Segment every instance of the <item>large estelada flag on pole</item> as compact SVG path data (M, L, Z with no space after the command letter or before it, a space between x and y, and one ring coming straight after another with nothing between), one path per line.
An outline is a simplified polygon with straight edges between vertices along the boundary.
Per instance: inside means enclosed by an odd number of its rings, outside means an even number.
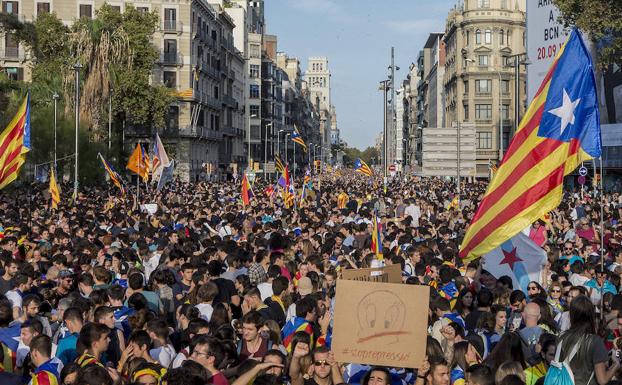
M482 256L505 242L558 205L562 198L563 177L570 173L583 161L599 157L601 153L600 125L595 82L591 58L579 31L574 29L556 57L520 124L499 168L492 179L476 213L471 222L461 246L460 256L469 260Z
M484 262L483 268L497 278L504 276L508 276L512 279L514 288L523 290L526 294L529 282L533 281L541 283L541 272L546 260L546 252L536 244L526 235L521 232L519 233L482 257Z
M30 149L30 115L29 94L24 99L17 112L11 121L4 130L0 134L0 189L5 187L17 178L19 171L25 160L25 155Z

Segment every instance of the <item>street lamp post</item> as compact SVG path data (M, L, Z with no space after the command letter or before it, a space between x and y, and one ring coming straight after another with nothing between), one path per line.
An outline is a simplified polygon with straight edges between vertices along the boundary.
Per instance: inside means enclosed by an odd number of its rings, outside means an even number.
M516 54L503 56L506 58L513 58L512 64L506 64L506 66L510 66L514 67L515 88L514 93L515 102L514 105L514 134L518 129L519 122L520 116L519 112L520 106L520 65L530 65L531 63L526 52Z
M277 134L277 153L280 158L280 134L283 132L285 132L285 130L279 130Z
M83 66L79 63L74 64L73 68L75 72L75 159L74 182L74 192L73 190L74 202L77 200L78 194L78 171L79 153L78 149L79 133L79 80L80 70Z
M251 172L251 128L250 119L256 118L257 116L256 114L252 114L249 118L249 123L247 127L247 172Z
M58 93L54 92L52 96L54 103L54 171L57 172L57 102L59 98L60 97Z
M112 93L113 91L111 87L109 94L108 117L108 156L110 156L111 146L111 135L112 115Z
M291 135L291 133L287 133L285 136L285 142L284 140L285 150L285 160L286 166L288 163L288 153L289 141L288 139Z
M382 161L383 172L383 176L386 182L387 174L387 165L388 167L387 158L387 123L387 101L388 85L390 82L390 80L384 80L380 82L379 89L383 91L383 145L381 157Z
M265 133L264 152L264 179L267 172L267 164L268 144L268 127L272 128L272 123L269 123L265 125Z

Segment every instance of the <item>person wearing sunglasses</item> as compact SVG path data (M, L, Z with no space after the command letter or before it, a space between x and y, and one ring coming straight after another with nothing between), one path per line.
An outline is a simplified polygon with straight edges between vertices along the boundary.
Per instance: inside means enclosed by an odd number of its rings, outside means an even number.
M528 293L529 298L532 300L538 297L545 298L546 298L546 294L545 290L538 282L532 281L530 281L527 287Z
M547 302L551 307L554 316L560 313L564 310L562 302L562 290L563 292L562 285L558 282L553 282L549 287L549 291L548 295Z
M344 383L340 367L335 360L333 353L325 346L320 346L314 350L312 354L313 362L313 374L311 378L305 379L302 369L301 360L304 357L294 357L290 365L289 373L292 385L339 385Z

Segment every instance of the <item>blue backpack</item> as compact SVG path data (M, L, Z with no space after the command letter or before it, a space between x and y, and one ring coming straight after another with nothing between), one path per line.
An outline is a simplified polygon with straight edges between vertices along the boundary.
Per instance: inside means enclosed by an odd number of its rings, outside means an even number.
M560 342L557 347L554 360L550 364L550 366L545 376L544 385L575 385L574 373L570 367L570 363L578 351L582 343L586 340L581 338L573 347L563 362L560 362L560 357L562 344ZM587 384L589 385L594 374L593 372Z

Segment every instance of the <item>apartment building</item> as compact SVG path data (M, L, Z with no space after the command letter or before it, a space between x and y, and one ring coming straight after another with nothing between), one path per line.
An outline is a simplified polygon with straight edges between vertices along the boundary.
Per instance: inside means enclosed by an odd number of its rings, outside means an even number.
M234 66L243 64L243 55L234 49L232 32L234 27L233 21L223 10L222 4L202 2L182 1L173 3L156 0L124 1L80 0L28 1L2 1L3 11L17 14L20 20L27 21L34 20L40 12L53 12L67 25L80 18L94 18L97 9L105 3L122 12L129 5L143 11L156 11L160 16L159 26L153 37L153 44L160 50L160 56L152 72L152 83L166 85L177 98L170 107L165 127L140 127L129 124L124 127L127 148L138 142L150 142L157 129L171 158L176 160L176 174L184 180L195 180L201 175L214 175L233 172L246 161L239 149L242 138L240 121L243 111L239 106L245 104L245 96L238 91L245 87L236 80ZM15 42L10 34L3 34L1 44L0 64L15 80L29 80L28 60L24 48Z
M454 122L474 122L476 129L476 177L489 177L489 161L499 159L501 155L500 147L505 149L517 123L514 118L515 100L519 98L519 116L525 112L525 67L520 64L518 79L515 75L514 60L523 60L525 51L525 0L465 0L463 5L450 11L447 21L445 34L443 38L446 48L445 74L443 80L446 121L448 125ZM518 81L519 91L517 96L514 83Z

